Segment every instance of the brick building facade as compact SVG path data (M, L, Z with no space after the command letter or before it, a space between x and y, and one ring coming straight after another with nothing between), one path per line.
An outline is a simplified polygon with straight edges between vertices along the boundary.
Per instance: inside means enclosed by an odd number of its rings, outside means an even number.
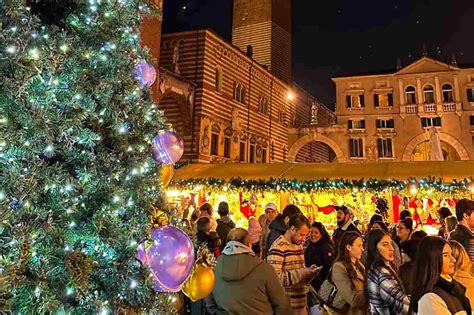
M288 129L292 127L309 126L311 122L311 116L313 103L317 108L318 125L331 125L334 121L334 114L320 103L311 95L295 85L289 86L277 76L238 49L208 30L201 30L170 34L163 34L160 58L160 66L166 70L168 76L176 76L193 84L195 88L193 102L186 105L189 109L185 111L178 105L173 93L165 94L161 100L159 107L173 126L185 139L185 153L184 160L195 162L282 162L287 160L288 146ZM329 147L314 149L310 147L307 154L321 154L320 160L329 155ZM306 148L302 153L301 159L310 159L305 156Z

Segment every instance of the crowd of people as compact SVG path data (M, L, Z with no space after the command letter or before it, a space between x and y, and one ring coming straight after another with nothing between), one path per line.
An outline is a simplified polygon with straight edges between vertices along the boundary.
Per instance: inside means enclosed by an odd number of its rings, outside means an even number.
M416 225L409 210L401 211L399 223L390 225L380 214L374 214L365 230L361 231L354 222L351 208L344 206L335 207L337 214L337 227L331 236L321 222L310 222L296 205L287 205L280 214L274 202L265 205L265 213L258 218L249 218L248 230L236 227L229 216L229 205L222 201L218 207L219 220L213 220L212 205L206 203L192 215L191 224L199 243L204 243L218 259L215 268L215 286L211 294L191 313L212 314L438 314L474 314L474 200L462 199L457 202L454 215L445 207L439 209L440 226L438 236L428 235Z

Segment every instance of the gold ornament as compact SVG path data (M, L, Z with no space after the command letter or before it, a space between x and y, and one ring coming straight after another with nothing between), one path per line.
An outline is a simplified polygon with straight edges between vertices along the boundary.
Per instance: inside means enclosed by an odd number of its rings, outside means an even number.
M168 186L172 179L174 174L174 166L172 165L163 165L160 171L160 181L162 184L163 188L169 187Z
M181 293L171 293L173 294L169 297L170 303L170 305L173 309L173 313L179 314L183 311L184 307L184 299Z
M207 297L211 293L215 283L215 278L213 270L205 265L201 263L197 263L194 267L191 276L187 279L182 288L182 292L187 296L194 302L198 300Z
M154 229L155 228L159 228L168 225L169 221L168 215L164 212L160 210L157 208L153 208L152 214L151 217L151 223Z

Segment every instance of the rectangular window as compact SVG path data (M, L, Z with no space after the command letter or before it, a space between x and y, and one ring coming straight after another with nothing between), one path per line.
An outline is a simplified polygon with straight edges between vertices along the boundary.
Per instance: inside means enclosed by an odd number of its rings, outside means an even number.
M470 118L470 125L473 126L474 126L474 115L471 115Z
M423 117L425 118L421 118L421 121L422 127L430 127L434 126L437 127L441 127L441 117Z
M262 163L266 163L267 161L267 151L266 149L262 149L262 159L261 157Z
M349 120L348 123L348 129L365 129L365 120Z
M250 145L250 150L249 154L250 154L249 158L249 162L251 163L255 163L255 145L250 144L252 145Z
M468 88L467 91L467 96L468 102L474 102L474 89L472 88Z
M406 92L406 99L407 105L411 105L416 104L416 96L415 91L410 91Z
M377 139L378 155L379 158L391 158L393 157L392 148L392 139Z
M376 128L379 129L393 129L394 127L394 119L377 119L376 122Z
M240 142L240 147L239 158L241 162L245 162L246 160L246 143L244 142Z
M374 94L374 106L377 107L384 107L393 106L393 97L392 93L387 93L389 94Z
M347 95L346 98L346 104L348 108L361 108L365 106L365 102L364 95L362 94L358 95Z
M229 137L225 137L224 140L224 157L229 158L231 157L231 138Z
M349 139L349 145L350 153L350 157L362 157L364 156L363 149L363 139L359 138L355 138L353 139Z
M211 155L218 155L219 137L219 135L215 133L212 133L211 138Z
M215 90L220 93L222 89L222 72L221 68L216 68L215 73Z

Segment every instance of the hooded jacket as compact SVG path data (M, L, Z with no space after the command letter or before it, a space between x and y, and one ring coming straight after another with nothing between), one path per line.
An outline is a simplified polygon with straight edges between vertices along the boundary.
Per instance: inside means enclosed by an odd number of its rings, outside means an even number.
M273 268L256 256L250 248L239 242L232 241L227 243L222 255L218 258L216 267L214 268L215 278L215 285L211 294L206 300L207 307L211 314L293 314L289 299L280 283L278 278Z
M265 247L265 254L267 254L271 247L274 241L280 237L280 236L285 234L287 227L284 222L284 218L280 213L272 222L269 226L269 231L266 242Z

